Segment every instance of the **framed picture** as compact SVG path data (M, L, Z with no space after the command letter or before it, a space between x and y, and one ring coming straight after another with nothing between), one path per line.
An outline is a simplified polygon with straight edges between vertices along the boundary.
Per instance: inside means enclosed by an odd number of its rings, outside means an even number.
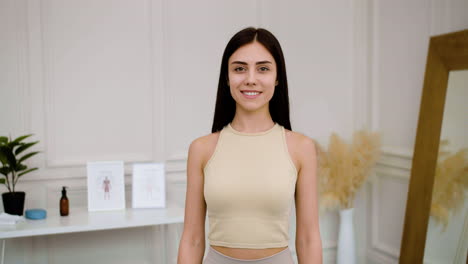
M163 163L138 163L133 165L132 186L132 208L166 208L165 183L165 167Z
M125 196L124 173L124 165L123 161L103 161L101 162L87 162L87 173L88 195L88 211L101 211L125 209Z

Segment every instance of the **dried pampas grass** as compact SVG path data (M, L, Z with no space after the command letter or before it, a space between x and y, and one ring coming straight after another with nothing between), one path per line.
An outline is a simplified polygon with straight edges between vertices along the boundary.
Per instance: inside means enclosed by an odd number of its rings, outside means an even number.
M331 136L327 152L317 143L318 163L318 169L320 204L323 209L341 209L352 208L355 195L367 178L371 169L380 155L380 135L377 133L372 133L362 130L354 133L353 137L353 141L350 146L334 133Z
M463 149L454 154L442 150L448 143L448 141L441 141L441 145L435 175L430 214L437 223L443 224L445 230L448 224L451 215L455 214L463 206L466 193L468 186L468 159L467 161L468 148Z

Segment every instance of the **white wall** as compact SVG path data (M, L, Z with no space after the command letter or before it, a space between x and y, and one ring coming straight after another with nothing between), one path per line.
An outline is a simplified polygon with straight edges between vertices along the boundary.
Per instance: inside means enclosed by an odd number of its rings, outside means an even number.
M374 176L359 193L356 202L356 228L359 263L394 263L398 257L409 173L427 46L427 38L431 34L451 31L466 27L465 2L447 1L397 1L345 0L329 1L323 0L286 2L277 0L204 1L162 0L118 1L0 0L0 134L17 135L32 132L40 143L36 149L44 151L30 163L41 170L25 176L19 187L27 193L26 208L37 207L57 208L61 185L70 186L69 196L72 206L86 206L86 179L85 162L89 160L124 160L126 165L127 195L130 190L130 170L132 162L161 161L167 162L168 200L185 201L185 164L188 145L195 138L210 132L221 56L228 39L237 31L248 25L267 27L278 37L284 48L290 84L291 117L293 129L326 144L331 131L349 138L353 130L366 127L382 131L386 152ZM61 263L65 259L70 263L81 263L86 257L98 259L100 263L139 263L175 263L182 225L7 240L6 263ZM325 263L334 263L338 221L336 213L323 213L320 218ZM111 254L124 249L127 257ZM294 250L294 233L290 247Z

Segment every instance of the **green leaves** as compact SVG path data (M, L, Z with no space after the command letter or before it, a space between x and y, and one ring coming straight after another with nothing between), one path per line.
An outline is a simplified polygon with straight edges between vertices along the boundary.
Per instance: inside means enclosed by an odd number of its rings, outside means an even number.
M12 170L8 167L4 167L0 168L0 174L4 175L6 177L11 171Z
M8 164L8 160L6 156L7 155L3 153L8 151L8 149L2 149L5 147L1 146L0 147L0 163L1 161L2 165L4 165Z
M3 165L8 164L12 166L10 167L16 167L16 159L15 155L14 155L11 147L7 144L8 145L2 146L0 148L0 154L2 162Z
M19 174L18 173L18 177L22 176L23 175L38 169L39 168L34 168L30 169L26 171Z
M25 165L21 164L17 164L15 171L19 172L20 171L26 170L28 167Z
M41 151L37 151L28 153L24 153L25 151L38 143L40 141L28 142L23 142L24 140L33 135L33 134L26 135L20 136L13 140L9 139L8 137L2 136L0 138L0 161L2 166L0 168L0 174L5 177L0 179L0 184L5 184L10 191L14 191L15 185L19 177L26 174L36 170L39 168L32 168L28 169L26 165L21 163L39 153ZM23 154L25 154L20 157L19 158L19 154Z
M40 152L31 152L33 153L29 153L25 155L18 160L18 163L20 163L25 160L37 154L38 153Z
M22 152L32 146L38 143L40 141L37 141L33 142L21 145L21 146L16 149L15 154L16 155L20 154Z
M20 143L20 142L28 137L32 136L34 134L29 134L27 135L21 136L12 141L12 143Z

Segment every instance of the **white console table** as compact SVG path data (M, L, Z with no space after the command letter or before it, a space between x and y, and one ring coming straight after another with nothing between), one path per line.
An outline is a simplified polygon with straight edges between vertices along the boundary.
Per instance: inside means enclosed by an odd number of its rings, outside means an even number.
M25 237L71 233L95 231L128 228L157 225L183 223L184 217L184 208L168 202L167 208L141 209L128 208L123 210L88 212L86 208L70 208L70 212L69 216L61 217L57 208L47 210L47 218L43 220L26 220L15 225L9 226L0 226L0 238L2 241L2 253L1 264L4 264L5 248L5 239Z

